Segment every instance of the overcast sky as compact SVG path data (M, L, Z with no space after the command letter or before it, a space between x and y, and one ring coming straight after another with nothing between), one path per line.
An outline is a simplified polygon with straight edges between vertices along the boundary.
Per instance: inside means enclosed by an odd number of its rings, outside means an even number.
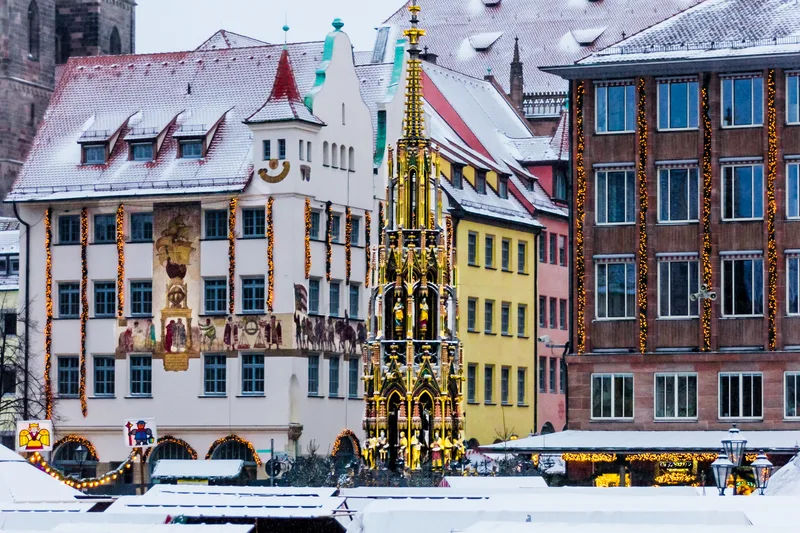
M404 4L404 0L137 0L136 25L136 52L144 53L178 51L194 49L220 28L274 43L283 42L284 37L281 29L286 16L290 27L289 42L322 40L328 31L332 31L331 22L338 16L345 24L343 29L350 37L357 50L371 50L375 34L374 29Z

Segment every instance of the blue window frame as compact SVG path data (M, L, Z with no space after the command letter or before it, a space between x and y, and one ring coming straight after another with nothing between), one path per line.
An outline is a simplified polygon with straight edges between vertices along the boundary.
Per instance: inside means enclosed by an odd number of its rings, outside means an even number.
M191 140L181 141L179 145L180 151L180 157L184 159L199 159L203 157L203 141L198 139L199 140Z
M355 284L351 284L349 287L349 317L354 319L359 316L359 302L360 298L359 285Z
M132 155L132 159L135 161L153 161L154 157L154 145L151 141L147 143L136 143L131 145Z
M796 163L789 163L787 166L787 196L786 200L787 206L787 216L790 218L800 218L800 164Z
M228 236L228 210L205 210L205 239L226 239Z
M78 283L59 283L58 289L59 299L59 318L78 318L80 314L80 287Z
M80 226L80 217L77 215L61 215L58 220L59 238L59 244L79 244L81 231Z
M79 394L79 358L75 356L62 356L58 358L58 395L64 397L77 397Z
M311 211L311 222L310 239L320 239L320 212L316 211Z
M309 303L308 307L310 313L317 314L319 313L320 299L320 279L309 279Z
M205 314L224 314L227 310L227 279L205 279Z
M360 220L357 218L351 218L351 231L349 236L351 245L357 246L359 242L359 238Z
M116 243L116 216L109 214L94 215L94 242L97 244L112 243Z
M690 129L697 128L699 123L699 85L697 81L661 80L658 84L658 126L660 130L681 129Z
M597 189L596 194L596 218L597 224L635 224L635 214L636 210L635 199L635 178L633 170L625 171L597 171L596 176ZM555 264L555 260L551 256L551 263Z
M245 313L264 313L265 286L263 277L257 278L242 278L242 311Z
M722 125L726 127L747 126L758 126L763 125L763 78L759 76L754 77L726 78L722 79Z
M226 355L204 355L204 395L226 395Z
M89 145L83 147L84 157L84 164L89 165L102 164L106 164L106 149L105 145Z
M329 358L329 397L339 397L339 380L340 358L337 356L333 356Z
M131 316L147 317L152 316L152 281L131 281Z
M319 363L320 355L310 355L308 358L308 395L315 396L319 395Z
M796 124L800 123L800 75L794 73L787 76L787 99L786 120L787 124Z
M600 86L596 87L596 132L601 133L616 133L633 132L635 124L635 88L633 83L616 85Z
M260 395L264 393L265 374L264 355L256 353L242 353L242 394L247 395Z
M133 213L130 218L131 228L131 242L151 242L153 239L153 213Z
M152 396L152 357L149 355L136 355L130 357L130 392L131 396Z
M358 398L360 376L359 365L360 362L358 358L352 358L348 360L348 372L349 376L348 387L348 394L349 398Z
M610 263L597 263L596 268L596 318L601 319L630 319L635 318L636 308L636 292L635 265L632 260L620 262Z
M94 316L98 318L103 317L114 317L116 310L116 282L94 282Z
M334 317L338 317L340 312L340 283L337 281L331 281L329 289L329 312L330 316Z
M471 298L468 299L467 312L467 330L473 332L477 331L477 299Z
M115 394L115 361L114 356L94 356L94 396L113 397Z
M261 237L265 237L265 211L263 207L261 208L248 208L242 210L243 216L243 236L246 238Z
M332 215L331 234L331 241L337 243L340 241L340 223L341 219L340 215L336 215Z
M285 160L286 158L286 140L284 139L278 139L278 145L279 159L281 160Z
M271 159L271 141L269 140L263 140L262 143L262 148L263 160L267 160Z

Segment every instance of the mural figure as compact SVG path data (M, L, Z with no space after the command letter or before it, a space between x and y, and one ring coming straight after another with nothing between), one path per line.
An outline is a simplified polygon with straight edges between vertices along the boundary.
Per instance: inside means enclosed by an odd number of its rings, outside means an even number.
M212 349L214 342L216 339L216 326L212 324L210 318L206 318L205 324L200 324L200 330L202 334L201 341L201 348Z
M232 317L228 316L226 320L225 327L224 325L223 341L227 351L232 351L234 346L233 337L233 328Z
M27 429L23 429L18 432L19 438L19 450L28 452L41 451L51 446L51 432L46 428L41 428L39 423L33 422L29 424Z
M145 420L139 420L135 426L129 422L125 427L128 429L129 441L133 441L133 445L138 446L147 446L153 444L155 440L153 434L152 429L147 427Z
M154 350L156 346L156 328L151 319L147 318L147 326L148 334L147 343L150 350Z

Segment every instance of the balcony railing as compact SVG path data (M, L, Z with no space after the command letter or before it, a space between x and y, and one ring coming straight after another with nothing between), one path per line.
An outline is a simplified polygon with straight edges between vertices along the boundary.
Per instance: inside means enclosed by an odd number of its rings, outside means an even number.
M541 118L558 117L565 108L566 102L566 95L562 93L544 93L530 94L530 93L523 96L523 110L526 117Z

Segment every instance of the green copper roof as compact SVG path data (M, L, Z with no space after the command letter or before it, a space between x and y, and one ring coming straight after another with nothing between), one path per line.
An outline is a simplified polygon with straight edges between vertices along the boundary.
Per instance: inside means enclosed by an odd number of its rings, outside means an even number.
M400 82L403 66L405 59L405 51L406 39L399 39L396 41L392 75L383 101L387 102L392 100L397 92ZM376 168L382 164L386 147L386 122L385 111L378 111L378 117L376 139L376 146L373 164Z

